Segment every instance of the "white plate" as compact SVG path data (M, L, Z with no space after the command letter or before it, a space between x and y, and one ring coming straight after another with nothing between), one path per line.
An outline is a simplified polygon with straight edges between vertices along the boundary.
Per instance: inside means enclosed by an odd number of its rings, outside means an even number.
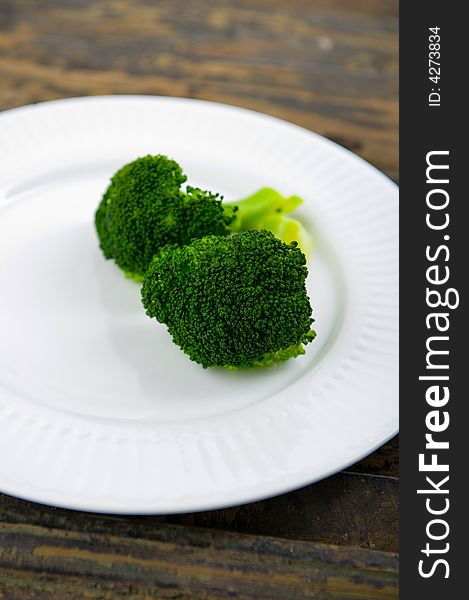
M223 507L275 495L326 477L363 457L396 433L398 424L397 188L391 181L354 155L313 133L274 118L233 107L185 99L122 96L64 100L8 111L0 115L0 490L38 502L79 509L121 513L170 513ZM139 286L123 277L113 262L103 260L93 227L94 211L111 174L123 164L145 153L163 153L176 158L189 176L189 183L223 193L228 201L242 197L265 185L305 198L299 213L314 231L316 250L310 265L309 287L318 335L304 356L272 369L237 372L203 368L188 360L171 341L164 327L146 317L140 303Z

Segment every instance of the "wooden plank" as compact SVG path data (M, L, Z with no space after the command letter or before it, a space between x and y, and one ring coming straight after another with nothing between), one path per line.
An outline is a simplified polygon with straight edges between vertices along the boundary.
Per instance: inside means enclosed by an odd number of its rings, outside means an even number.
M271 535L289 539L315 541L344 545L351 545L385 551L398 552L399 502L397 479L381 477L372 477L348 473L344 473L293 492L263 501L226 509L199 513L149 518L156 521L191 526L195 525L260 535Z
M362 473L395 477L399 477L399 436L396 436L376 451L349 468L348 471Z
M135 527L147 531L164 523L206 527L252 534L273 536L296 540L318 541L333 544L358 546L364 548L394 552L398 552L398 481L394 478L370 476L347 473L341 473L335 476L293 492L263 501L226 509L181 515L153 516L144 518L129 517ZM59 515L73 523L77 530L85 530L90 527L88 514L57 510L0 495L0 507L12 522L42 526L50 526Z
M374 551L238 534L145 521L88 515L84 527L81 513L51 511L46 524L25 523L23 518L15 519L16 511L4 503L0 509L0 598L42 598L68 600L83 598L205 598L267 598L286 599L307 598L347 600L360 598L374 600L397 598L398 564L396 555Z
M356 152L393 177L397 177L398 70L396 2L361 1L267 2L260 0L236 3L226 0L195 0L189 4L180 0L151 3L141 0L129 2L107 0L46 2L4 0L0 6L3 31L0 35L0 109L43 100L76 95L130 93L174 95L208 99L240 105L281 117L316 131Z

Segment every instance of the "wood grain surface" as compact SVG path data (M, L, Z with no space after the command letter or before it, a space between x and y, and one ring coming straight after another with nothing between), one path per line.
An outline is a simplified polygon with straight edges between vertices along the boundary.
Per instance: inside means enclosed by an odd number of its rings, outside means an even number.
M230 103L278 116L320 133L360 155L396 181L398 177L398 73L397 0L32 0L0 0L0 110L61 97L109 94L149 94L192 97ZM119 518L52 509L0 495L0 599L155 598L370 598L397 598L397 558L392 553L398 548L398 442L397 437L354 467L322 482L270 500L223 510L167 517Z
M398 482L396 478L344 472L320 482L274 498L231 508L179 515L136 517L130 517L137 527L138 522L143 526L149 522L208 527L259 535L275 536L293 540L316 541L339 545L354 545L362 548L398 552ZM15 514L15 520L27 524L33 518L46 525L60 513L68 513L0 494L0 511L8 509L6 515ZM88 513L76 513L74 519L84 530L87 526Z
M234 598L261 598L286 599L309 598L345 600L352 599L386 600L397 597L397 554L297 541L288 541L262 536L250 536L206 529L162 524L150 519L107 517L46 509L32 504L27 515L17 504L1 503L0 508L0 598L38 598L64 600L119 598Z

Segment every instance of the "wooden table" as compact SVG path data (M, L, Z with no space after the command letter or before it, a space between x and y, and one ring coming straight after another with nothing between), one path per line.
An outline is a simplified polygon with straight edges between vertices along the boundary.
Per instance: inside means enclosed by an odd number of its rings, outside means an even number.
M398 111L397 102L397 0L111 0L0 0L0 110L44 100L70 96L131 93L184 96L230 103L272 114L314 130L352 150L396 180L398 171L397 140ZM236 508L170 517L109 517L50 508L0 495L0 599L163 598L367 598L375 600L397 598L398 443L396 438L363 461L336 476L284 496Z

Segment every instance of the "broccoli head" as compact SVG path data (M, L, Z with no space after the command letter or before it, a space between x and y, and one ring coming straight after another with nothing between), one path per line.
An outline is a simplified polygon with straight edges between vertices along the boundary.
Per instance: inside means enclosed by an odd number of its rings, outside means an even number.
M193 239L203 237L207 235L225 236L231 232L230 226L232 222L236 217L237 208L231 213L225 213L222 204L222 198L217 194L189 186L187 186L184 198L184 205L181 218L181 231L178 244L183 245L190 243Z
M312 311L305 287L307 272L305 257L295 242L286 245L267 230L252 230L225 237L209 236L196 240L184 247L173 245L162 248L152 261L144 277L142 289L142 301L148 315L165 324L174 341L190 358L204 367L219 366L233 369L266 366L304 354L304 345L313 340L316 333L311 329Z
M114 174L96 212L95 223L102 251L106 258L115 260L117 264L128 276L141 280L154 254L162 247L168 244L187 244L195 237L201 237L208 234L222 236L230 233L228 226L235 217L235 213L225 215L218 195L195 188L187 188L186 192L181 191L181 186L187 179L177 163L162 155L152 156L148 155L126 165Z

